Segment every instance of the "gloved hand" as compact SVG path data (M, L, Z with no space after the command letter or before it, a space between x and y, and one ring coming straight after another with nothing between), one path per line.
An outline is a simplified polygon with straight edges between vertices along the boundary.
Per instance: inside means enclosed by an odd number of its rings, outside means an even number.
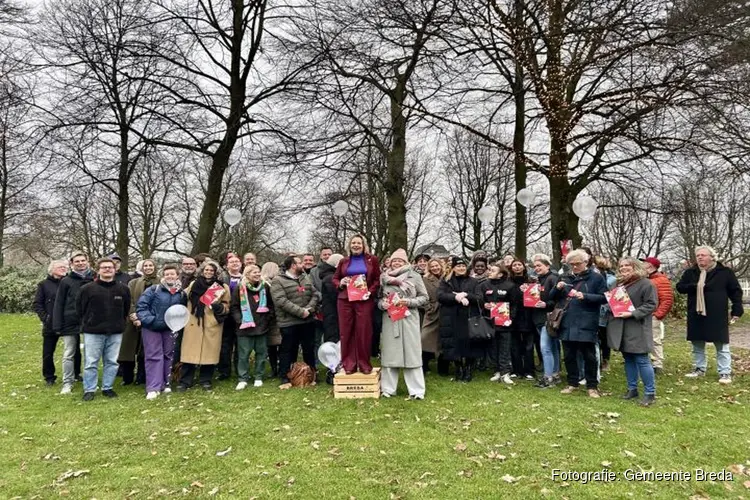
M211 308L215 316L216 315L220 315L224 313L224 308L223 304L219 302L216 302L211 304Z

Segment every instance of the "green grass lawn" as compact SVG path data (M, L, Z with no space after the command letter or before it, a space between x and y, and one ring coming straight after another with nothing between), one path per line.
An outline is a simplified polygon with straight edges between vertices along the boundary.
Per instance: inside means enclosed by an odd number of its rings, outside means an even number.
M713 359L706 378L692 383L679 376L690 368L688 346L675 328L667 348L667 373L657 380L657 404L649 409L619 399L625 385L621 356L613 352L613 366L602 382L602 390L612 394L595 401L581 393L567 396L522 382L511 388L489 382L487 373L465 386L431 374L427 378L427 399L421 402L408 401L403 386L398 398L375 400L335 400L328 385L280 392L274 383L237 393L232 382L219 383L213 393L194 390L146 402L142 387L116 388L121 397L112 401L99 396L91 403L82 403L80 383L69 397L58 395L60 385L46 389L40 375L41 341L35 317L0 314L0 489L2 498L48 498L67 495L72 498L148 498L172 496L259 498L512 498L642 498L733 498L750 497L750 476L736 473L745 465L750 469L750 377L736 374L733 386L719 387ZM624 471L720 471L734 469L734 481L637 482L624 480ZM614 471L619 481L587 483L552 480L552 471Z

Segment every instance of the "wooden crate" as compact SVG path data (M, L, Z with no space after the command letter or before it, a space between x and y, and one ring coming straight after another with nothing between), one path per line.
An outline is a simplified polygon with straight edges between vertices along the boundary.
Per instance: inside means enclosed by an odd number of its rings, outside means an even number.
M380 398L380 368L374 368L371 374L367 375L358 372L347 376L344 372L337 373L334 378L334 398L339 399Z

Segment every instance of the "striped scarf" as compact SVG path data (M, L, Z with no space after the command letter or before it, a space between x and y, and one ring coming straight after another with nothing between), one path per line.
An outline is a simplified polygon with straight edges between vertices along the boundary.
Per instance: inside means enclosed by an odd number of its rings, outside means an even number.
M255 287L243 278L239 285L239 291L240 305L242 317L242 323L239 329L252 328L256 326L255 320L252 313L248 291L259 294L259 303L256 313L268 313L265 281L261 280Z

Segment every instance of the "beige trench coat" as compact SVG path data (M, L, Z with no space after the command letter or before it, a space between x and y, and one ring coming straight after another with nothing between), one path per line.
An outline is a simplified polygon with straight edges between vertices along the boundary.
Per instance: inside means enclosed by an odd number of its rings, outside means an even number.
M182 363L201 365L211 365L218 364L219 360L221 345L223 325L217 322L211 307L205 307L205 313L199 324L198 319L192 313L192 305L188 300L187 307L190 314L188 323L184 330L180 359ZM230 301L230 291L227 285L224 285L224 292L218 300L224 307L224 314L228 314ZM191 283L185 291L189 298L193 284Z
M440 316L439 309L440 305L437 298L437 292L440 282L439 278L430 274L426 274L423 278L424 284L429 298L429 302L425 309L426 309L422 325L421 335L422 349L425 352L432 353L439 356L439 334Z

